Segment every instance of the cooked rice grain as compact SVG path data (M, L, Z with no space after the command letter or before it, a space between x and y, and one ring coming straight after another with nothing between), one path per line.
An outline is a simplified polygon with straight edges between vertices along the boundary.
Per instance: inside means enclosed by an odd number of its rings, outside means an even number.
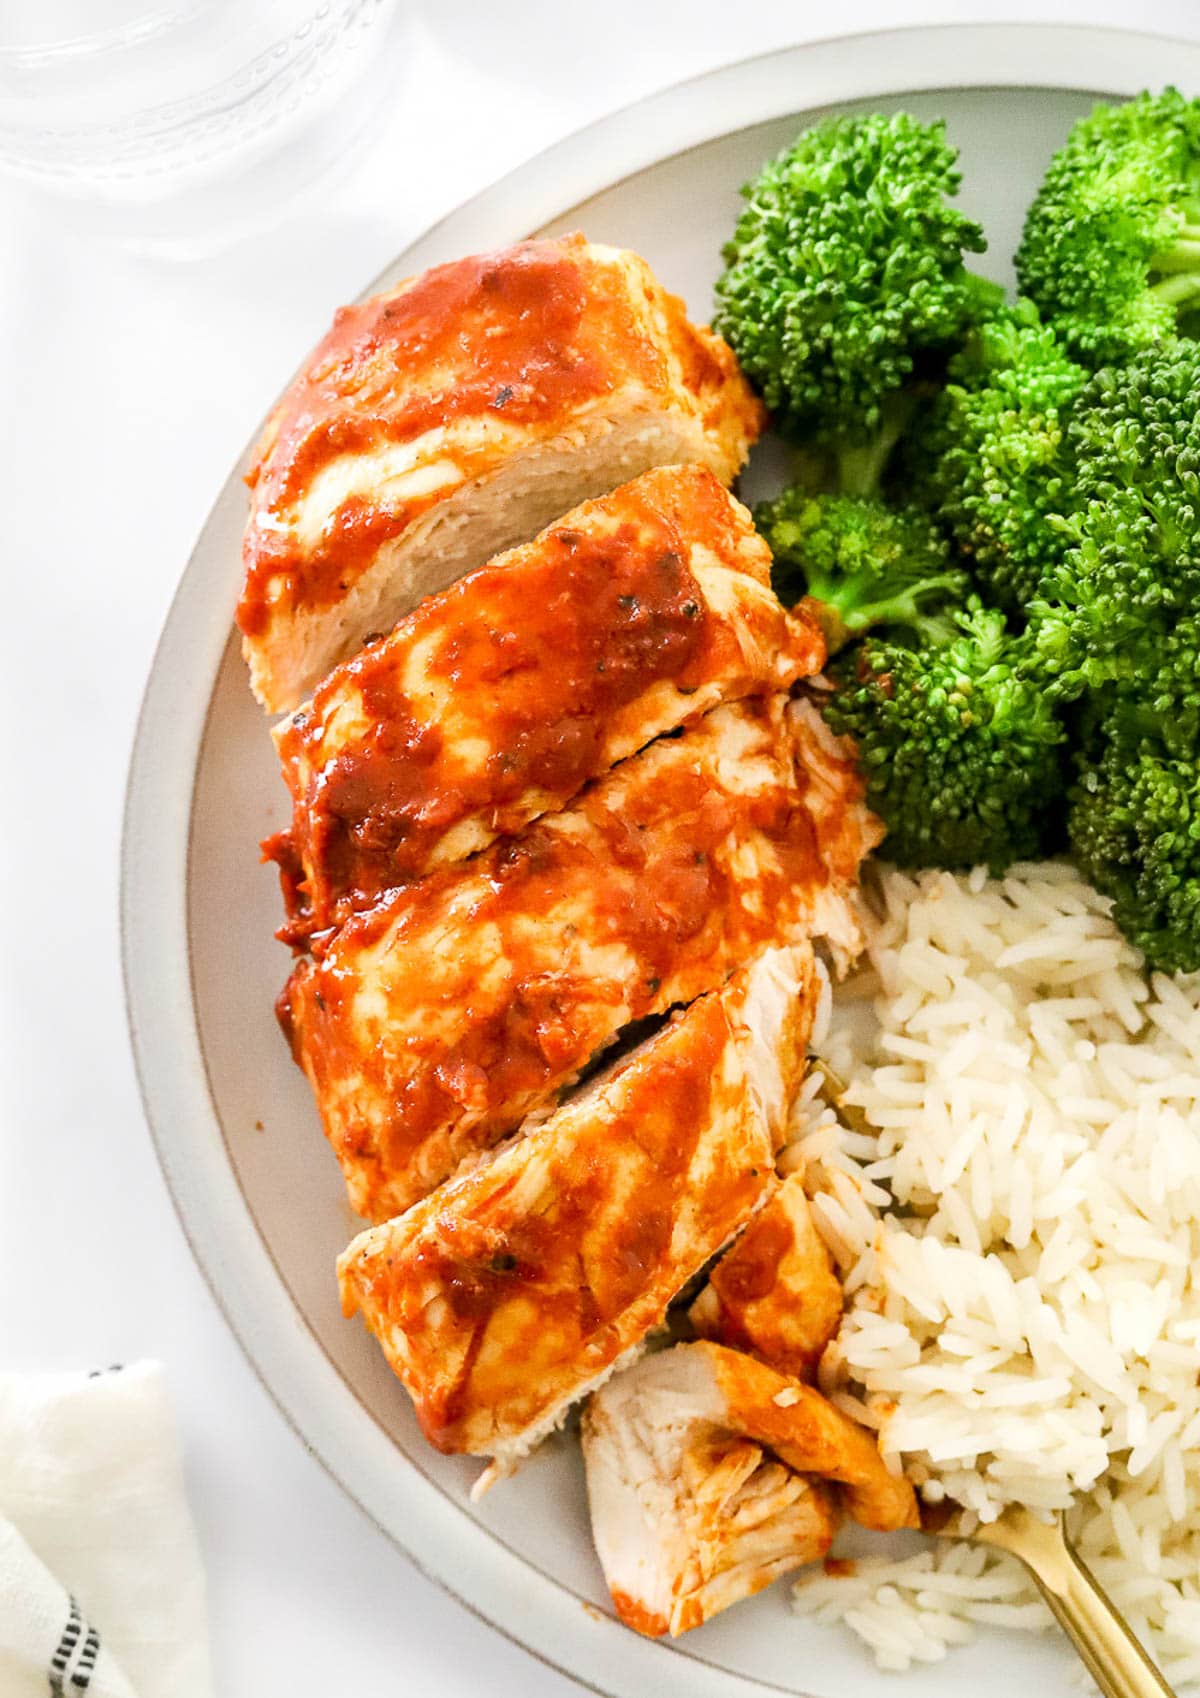
M784 1165L804 1168L815 1216L850 1293L845 1325L820 1366L821 1386L879 1431L883 1453L906 1468L932 1502L948 1497L986 1521L1012 1501L1052 1510L1075 1502L1078 1546L1177 1683L1200 1681L1200 1291L1192 1270L1200 1267L1200 977L1151 976L1110 919L1108 903L1063 863L1014 867L1005 879L879 870L878 915L863 972L876 987L874 1025L840 996L822 1050L852 1084L847 1101L863 1111L876 1136L847 1131L807 1082ZM899 1560L861 1559L851 1577L807 1575L794 1590L798 1609L847 1624L871 1646L881 1667L901 1669L942 1655L981 1622L1036 1629L1049 1619L1021 1568L1002 1554L945 1542Z

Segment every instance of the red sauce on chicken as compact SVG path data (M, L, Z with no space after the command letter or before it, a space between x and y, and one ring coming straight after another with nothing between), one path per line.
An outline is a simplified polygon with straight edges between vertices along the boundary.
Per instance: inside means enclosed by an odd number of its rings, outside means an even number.
M710 472L694 467L651 472L426 602L383 638L334 671L279 737L284 773L294 797L293 825L263 846L280 867L289 920L280 936L298 945L445 859L459 858L562 803L653 736L693 717L692 698L705 710L721 697L780 689L820 666L824 649L815 624L789 619L746 569L758 556L748 521ZM694 547L737 572L744 600L714 615L690 566ZM453 855L442 849L448 835L466 821L470 830ZM665 682L671 691L624 714Z
M614 370L653 386L663 381L662 358L636 322L626 295L598 288L573 242L533 241L433 268L394 292L341 310L302 377L293 385L271 424L249 477L257 514L284 514L324 469L340 458L409 442L464 417L497 418L526 427L569 416L570 411L609 392ZM237 617L244 635L261 635L279 593L287 604L324 605L345 592L388 538L398 535L438 494L390 498L383 483L370 495L352 494L332 512L317 546L301 551L291 529L251 524L244 547L246 577ZM459 443L454 452L468 478L472 450Z
M711 765L694 759L685 738L678 759L656 761L643 782L594 789L572 813L534 824L518 839L501 841L462 869L447 869L393 893L340 928L320 960L297 967L287 997L294 1045L322 1104L335 1106L328 1130L344 1161L377 1174L384 1187L410 1173L426 1140L454 1126L483 1148L576 1071L629 1023L718 986L729 971L776 937L826 880L811 823L784 765L778 781L749 796L715 782ZM499 980L485 971L495 961Z

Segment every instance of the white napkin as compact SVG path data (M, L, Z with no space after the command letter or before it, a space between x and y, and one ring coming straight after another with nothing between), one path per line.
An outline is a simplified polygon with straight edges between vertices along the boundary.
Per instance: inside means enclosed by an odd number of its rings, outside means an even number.
M174 1425L160 1366L142 1363L97 1374L0 1374L0 1694L13 1698L211 1698L203 1570L186 1499Z

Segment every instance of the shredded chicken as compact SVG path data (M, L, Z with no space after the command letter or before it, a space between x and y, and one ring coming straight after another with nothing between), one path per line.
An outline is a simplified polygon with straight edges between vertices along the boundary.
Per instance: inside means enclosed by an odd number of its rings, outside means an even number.
M593 1537L617 1612L628 1625L647 1635L680 1634L794 1569L825 1554L836 1530L839 1505L865 1526L886 1531L919 1525L913 1488L886 1469L872 1435L848 1419L811 1387L716 1343L677 1346L644 1359L597 1391L584 1414L583 1439Z

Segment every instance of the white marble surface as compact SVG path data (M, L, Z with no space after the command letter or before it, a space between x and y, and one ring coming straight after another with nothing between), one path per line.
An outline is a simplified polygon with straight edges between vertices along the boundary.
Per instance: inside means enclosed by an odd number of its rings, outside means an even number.
M0 189L0 562L6 611L0 672L0 869L4 922L0 953L0 1359L15 1365L91 1365L152 1355L166 1359L185 1444L190 1488L208 1564L219 1698L338 1698L353 1691L555 1698L581 1689L527 1657L422 1578L340 1493L283 1422L239 1352L196 1271L160 1180L137 1098L124 1027L117 948L116 884L122 786L141 686L174 584L211 497L235 454L332 309L441 212L580 123L667 82L780 43L894 23L997 18L1130 24L1200 38L1196 0L957 3L926 0L846 0L838 7L737 0L411 0L411 41L388 122L345 177L289 223L213 258L184 264L139 259L97 243L68 215Z

